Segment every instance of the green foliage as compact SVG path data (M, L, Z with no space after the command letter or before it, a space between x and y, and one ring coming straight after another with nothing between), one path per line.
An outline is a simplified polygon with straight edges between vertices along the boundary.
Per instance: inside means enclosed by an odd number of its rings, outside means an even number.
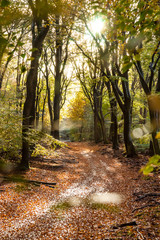
M38 50L38 48L33 48L29 51L34 52Z
M126 63L123 65L122 72L124 73L130 69L132 67L133 63L128 62L130 63Z
M8 43L7 39L6 39L2 36L0 36L0 46L2 46Z
M42 131L39 131L34 129L30 129L30 130L28 134L27 140L28 140L31 146L34 146L34 151L33 149L32 155L33 157L40 156L49 156L54 151L58 148L64 147L68 146L66 144L54 138L50 135Z
M2 0L1 3L1 7L6 7L10 5L10 1L6 0Z
M49 152L48 154L48 149L47 149L40 144L36 144L34 151L33 150L32 155L33 157L40 156L48 156Z
M21 67L21 73L27 72L26 71L27 69L26 68L23 64Z
M21 148L21 133L22 119L21 115L17 113L13 106L13 101L14 103L15 99L8 99L8 100L10 103L6 102L5 99L1 99L0 102L1 106L0 111L0 152L6 153L5 154L9 157L18 157L19 155L19 151ZM12 101L12 105L11 103L10 101Z
M57 204L50 207L50 211L59 210L65 210L70 208L73 206L67 201L63 201L65 202L61 202Z
M149 160L150 161L146 164L147 165L140 170L142 171L144 175L148 175L153 172L160 169L160 155L156 155L152 156Z
M19 114L15 108L16 102L17 100L11 95L10 99L7 92L6 97L0 99L1 108L0 109L0 152L6 159L11 158L15 158L19 159L21 155L22 141L22 116L20 112ZM34 129L30 129L30 130L27 137L26 137L30 144L30 145L32 149L35 145L34 150L32 154L34 156L42 155L42 156L46 155L47 157L49 154L49 150L53 151L57 148L66 146L67 145L55 139L51 136L46 133Z

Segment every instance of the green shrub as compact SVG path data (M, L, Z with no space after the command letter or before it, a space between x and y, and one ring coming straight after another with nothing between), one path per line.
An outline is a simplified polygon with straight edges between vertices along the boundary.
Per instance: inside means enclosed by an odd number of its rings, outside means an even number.
M142 171L144 175L148 175L153 172L160 169L160 155L155 155L151 157L145 167L141 168L141 172Z
M18 157L19 155L19 150L21 149L22 145L22 138L21 134L22 124L22 119L21 114L18 114L16 110L10 105L6 104L3 100L0 100L1 107L0 110L0 152L7 155L7 157Z
M5 98L0 98L0 102L1 106L0 111L0 152L3 156L4 158L9 159L15 158L18 159L21 157L22 141L22 113L18 113L18 112L15 108L16 104L15 103L16 99L14 98L10 99L6 102ZM32 156L44 155L48 156L50 150L54 151L57 147L61 147L66 146L65 144L53 138L53 137L46 133L35 129L30 129L28 133L26 138L29 142L32 150L33 150Z
M28 134L28 141L29 141L31 146L35 145L34 146L34 148L32 154L33 157L42 156L48 156L53 153L54 150L58 148L64 147L68 146L66 144L54 138L50 135L42 131L39 131L34 129L30 129L29 133Z

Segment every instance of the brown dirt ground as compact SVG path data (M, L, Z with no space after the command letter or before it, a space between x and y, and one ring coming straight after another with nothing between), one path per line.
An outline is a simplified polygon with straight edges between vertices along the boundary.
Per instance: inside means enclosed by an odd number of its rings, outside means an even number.
M160 207L159 196L147 196L146 193L160 193L159 182L160 178L159 174L148 177L144 177L139 171L141 167L146 163L148 157L144 155L139 155L135 158L126 158L122 156L122 150L113 151L110 145L98 145L86 143L68 143L68 148L58 149L50 159L32 159L31 164L31 168L25 175L26 179L57 183L54 189L44 185L39 186L29 185L18 183L6 183L2 181L0 189L0 239L7 240L21 239L25 240L56 239L72 240L87 239L124 239L128 240L133 239L139 239L156 240L160 239ZM118 194L121 198L121 203L114 203L114 197L108 204L90 204L89 200L92 194L98 193L103 198L105 192ZM73 202L72 207L68 204L69 200ZM123 226L124 223L132 223L129 225Z

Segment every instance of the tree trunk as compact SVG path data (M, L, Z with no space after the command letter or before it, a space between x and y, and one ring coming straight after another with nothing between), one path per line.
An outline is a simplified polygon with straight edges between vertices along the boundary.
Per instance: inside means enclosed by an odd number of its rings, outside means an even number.
M135 66L139 75L139 78L143 89L149 101L149 96L150 96L152 92L152 88L155 71L155 70L160 58L160 54L155 61L155 54L156 54L158 50L160 45L160 40L157 45L157 48L155 49L151 59L152 59L152 62L151 62L149 67L150 71L150 75L148 79L148 77L144 78L144 75L140 60L135 62L134 63ZM160 154L159 143L158 145L158 140L155 138L157 129L153 127L154 129L152 133L152 144L151 148L153 149L155 155L156 154ZM149 110L150 118L150 123L154 125L154 121L155 121L154 117L154 113L150 107L150 102L148 101ZM159 92L160 90L160 68L158 68L158 78L156 86L156 92ZM150 66L154 66L155 67L150 67ZM155 112L157 112L156 110L155 108ZM149 84L148 82L149 79Z
M45 130L44 121L45 107L46 100L47 96L47 92L46 90L46 94L43 100L42 114L42 131L44 131Z
M104 143L107 143L107 138L106 133L105 122L104 117L102 111L102 107L101 105L100 112L100 116L99 114L101 128L103 140Z
M20 107L20 102L21 104L20 100L21 102L22 90L20 88L21 79L20 64L20 57L21 51L19 47L18 54L17 66L17 70L16 85L16 101L17 99L16 104L16 109L17 113L19 113L21 108Z
M100 124L98 116L98 113L95 109L94 114L94 137L95 143L97 143L101 141L102 140L102 136Z
M41 55L42 47L43 42L47 33L49 29L49 25L46 27L42 28L42 30L38 33L36 37L32 35L33 42L32 40L32 47L35 51L32 51L31 59L31 64L30 69L28 73L26 85L27 87L27 94L23 110L23 115L22 136L22 155L21 166L27 169L29 168L29 164L30 152L29 142L27 138L28 134L30 128L33 128L34 124L35 116L35 99L36 95L37 79L38 67L39 63L39 59Z
M93 88L93 101L94 109L93 107L94 111L94 134L95 142L97 143L101 141L102 141L103 136L102 133L102 127L100 115L100 107L101 109L100 101L100 97L98 93L99 93L98 90L99 90L97 86L98 85L94 83Z
M110 136L112 143L112 148L115 149L119 149L118 138L118 131L117 114L117 103L115 97L113 99L113 93L112 95L110 83L111 82L107 81L105 82L109 95L110 106L111 118L110 135Z
M35 126L38 130L39 125L39 121L40 109L40 95L41 91L40 86L40 81L37 85L36 97L35 104L35 109L36 111L35 116L36 120L35 122Z
M56 63L55 70L56 74L55 79L55 87L54 104L54 118L53 133L54 138L59 139L59 126L60 110L61 92L61 72L60 67L61 69L62 55L62 40L60 34L59 17L60 16L56 16Z
M22 137L22 158L21 165L27 168L29 168L29 160L30 156L29 143L27 139L26 139L28 134L29 128L33 127L34 126L35 112L35 101L36 91L37 79L38 61L40 54L38 50L32 53L32 60L33 58L35 59L31 61L31 65L27 78L27 95L26 100L24 104L23 115Z
M50 92L49 79L48 64L48 58L46 49L44 54L45 68L45 76L47 89L48 101L48 106L50 118L50 122L51 128L50 133L53 137L54 131L54 120L53 111L54 113L53 108L51 102L51 96Z
M126 151L127 158L128 157L132 157L136 155L135 147L134 147L131 136L130 131L131 133L131 120L130 111L127 109L126 109L123 114L124 114L124 140Z
M118 136L118 129L117 116L116 101L114 98L114 102L115 102L113 106L112 105L111 103L112 108L111 106L112 110L111 108L111 126L110 133L112 141L112 148L115 149L119 149Z
M155 138L157 133L157 127L155 125L155 117L154 113L150 108L149 106L149 110L150 120L153 127L152 136L152 143L154 154L160 154L160 150L159 146L158 139Z

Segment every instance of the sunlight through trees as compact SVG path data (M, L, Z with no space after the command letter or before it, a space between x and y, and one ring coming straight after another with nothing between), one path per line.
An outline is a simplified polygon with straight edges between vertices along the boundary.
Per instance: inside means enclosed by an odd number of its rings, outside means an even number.
M10 124L14 124L13 113L18 119L22 119L22 144L19 138L21 131L18 127L16 148L20 155L22 145L22 159L21 164L28 168L30 156L34 148L34 144L29 144L28 135L30 129L47 132L57 139L65 138L79 139L75 136L81 132L81 140L93 140L98 143L102 141L106 144L112 143L113 149L118 149L120 144L124 144L126 156L134 156L139 148L144 144L144 149L149 147L153 154L159 154L159 142L158 138L159 128L159 107L153 109L150 99L153 98L156 106L159 106L158 96L160 83L159 56L159 38L158 34L159 24L159 13L158 8L159 4L157 0L149 2L141 1L98 1L59 1L53 2L49 0L27 1L13 1L1 0L0 31L0 88L1 106L5 100L7 109L6 113L2 110L6 122L1 120L1 129L8 134ZM10 152L12 144L5 145L6 141L5 134L1 134L1 152ZM75 123L74 114L80 114L83 127ZM150 130L144 131L146 124L151 124ZM64 128L64 121L70 123L70 127ZM84 104L78 105L79 100L84 98ZM63 122L63 131L61 131L61 122ZM75 95L82 96L76 100ZM71 111L73 105L76 112ZM84 105L83 114L80 112ZM13 136L17 133L15 128ZM73 125L78 127L73 130ZM11 135L10 140L14 141Z

